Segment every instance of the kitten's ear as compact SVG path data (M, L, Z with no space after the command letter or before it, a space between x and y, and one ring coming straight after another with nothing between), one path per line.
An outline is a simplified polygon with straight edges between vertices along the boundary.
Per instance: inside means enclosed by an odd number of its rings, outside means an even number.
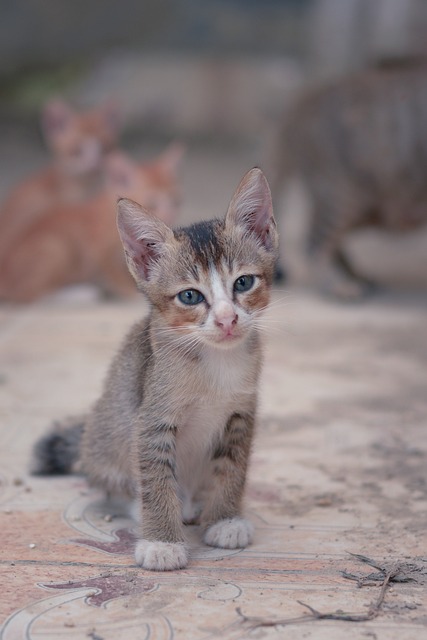
M117 225L124 249L127 263L130 271L137 283L150 280L156 269L159 259L166 253L168 245L174 240L173 231L157 218L146 211L138 203L126 198L122 198L118 202Z
M226 223L234 225L242 229L245 233L249 233L255 235L264 248L270 251L277 249L278 239L276 225L273 214L272 201L270 189L267 181L262 171L258 168L254 168L245 174L236 191L230 203L226 216Z
M156 164L164 171L170 174L175 174L182 159L186 151L186 146L182 142L178 141L174 141L164 150L156 160Z

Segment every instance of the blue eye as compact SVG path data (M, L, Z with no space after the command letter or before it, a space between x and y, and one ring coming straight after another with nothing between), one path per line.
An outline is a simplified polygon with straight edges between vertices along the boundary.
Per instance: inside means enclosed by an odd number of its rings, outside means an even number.
M189 289L182 291L177 294L179 301L186 305L197 305L205 300L204 296L198 291L194 289Z
M241 276L235 281L234 286L234 290L237 292L243 292L247 291L251 289L255 281L255 277L252 275L245 275Z

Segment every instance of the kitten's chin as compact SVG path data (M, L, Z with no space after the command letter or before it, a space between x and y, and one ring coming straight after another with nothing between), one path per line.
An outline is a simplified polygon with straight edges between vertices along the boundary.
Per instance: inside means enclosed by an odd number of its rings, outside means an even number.
M209 346L219 349L226 350L230 350L241 344L248 335L245 333L240 333L235 335L223 335L214 337L208 342Z

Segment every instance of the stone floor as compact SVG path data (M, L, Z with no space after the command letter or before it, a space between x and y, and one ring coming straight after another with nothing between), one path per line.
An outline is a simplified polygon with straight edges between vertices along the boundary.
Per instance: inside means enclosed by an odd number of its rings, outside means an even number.
M2 537L0 618L3 622L1 640L41 639L100 640L283 638L409 640L422 638L427 624L427 376L427 297L425 292L394 291L358 305L340 305L298 289L276 289L269 314L258 433L247 488L246 510L256 529L255 542L246 550L228 552L202 546L197 528L187 529L193 553L187 570L160 574L141 570L134 565L132 525L119 504L107 503L79 477L41 478L27 475L31 446L53 419L84 410L97 396L111 356L130 324L147 310L144 302L100 302L89 289L55 297L25 308L0 307L0 512ZM221 212L248 163L243 157L237 162L216 164L211 179L194 185L190 217L196 218L200 207L206 200L209 216L217 201ZM384 575L392 577L376 616L364 621L380 597ZM360 621L317 619L310 607L323 614L362 616ZM193 163L193 170L207 176L207 165ZM351 554L360 554L371 559L376 568Z

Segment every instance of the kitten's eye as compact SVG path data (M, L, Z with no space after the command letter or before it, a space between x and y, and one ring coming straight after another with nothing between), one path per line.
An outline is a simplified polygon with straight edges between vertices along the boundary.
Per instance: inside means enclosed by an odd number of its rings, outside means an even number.
M241 276L235 281L234 286L234 290L238 292L243 292L247 291L251 289L255 281L255 277L252 275L245 275Z
M179 301L187 305L197 305L205 300L204 296L198 291L194 289L187 289L177 294Z

